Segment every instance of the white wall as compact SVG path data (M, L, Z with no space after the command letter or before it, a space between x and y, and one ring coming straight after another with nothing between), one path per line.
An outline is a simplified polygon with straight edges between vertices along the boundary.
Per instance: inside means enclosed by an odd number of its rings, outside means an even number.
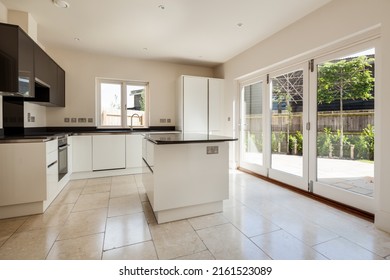
M7 23L8 17L8 11L4 4L1 1L0 4L0 22Z
M298 59L310 58L310 53L336 42L375 26L380 25L381 38L380 39L381 61L378 61L379 73L378 88L376 88L376 133L375 178L377 206L376 217L376 226L390 232L390 183L390 173L388 169L390 165L390 145L386 145L390 138L390 126L385 124L390 118L390 111L387 104L390 104L390 96L389 92L390 84L390 79L386 78L390 76L390 25L390 18L387 13L390 9L390 0L335 0L330 3L241 54L215 69L216 76L225 78L226 100L226 117L233 116L238 107L238 102L236 98L238 90L238 78L282 62L291 58ZM226 134L234 134L236 126L226 126Z
M161 62L152 61L109 56L76 51L56 49L46 49L53 58L66 72L66 108L47 108L47 126L95 126L96 117L95 78L98 77L124 79L149 82L150 90L150 126L175 125L175 99L176 81L179 76L183 74L205 76L211 76L213 73L212 68L191 66ZM67 123L63 122L65 117L74 118L94 118L94 123L79 124ZM172 124L160 124L160 118L171 118Z

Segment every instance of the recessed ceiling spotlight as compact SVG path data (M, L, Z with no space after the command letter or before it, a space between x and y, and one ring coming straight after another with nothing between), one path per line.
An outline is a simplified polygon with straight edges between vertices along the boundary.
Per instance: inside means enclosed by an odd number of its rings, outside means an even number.
M159 9L164 10L165 8L165 6L161 4L158 6Z
M67 1L61 0L52 0L53 4L57 7L62 8L68 8L70 6L69 3L65 2Z
M244 25L242 24L244 23L241 22L237 23L238 28L239 27L242 27Z
M80 38L76 37L75 36L74 41L78 41L76 42L80 41Z
M148 51L148 48L144 47L143 49L144 51Z

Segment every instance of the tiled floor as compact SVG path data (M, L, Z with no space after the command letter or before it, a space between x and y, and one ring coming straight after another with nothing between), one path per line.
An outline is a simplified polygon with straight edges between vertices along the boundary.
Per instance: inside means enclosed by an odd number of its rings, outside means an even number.
M372 223L350 215L290 191L232 169L230 175L230 199L224 202L224 211L220 213L157 225L141 182L141 175L121 176L95 179L71 181L43 215L0 220L0 259L187 259L366 259L390 259L390 235L375 228Z

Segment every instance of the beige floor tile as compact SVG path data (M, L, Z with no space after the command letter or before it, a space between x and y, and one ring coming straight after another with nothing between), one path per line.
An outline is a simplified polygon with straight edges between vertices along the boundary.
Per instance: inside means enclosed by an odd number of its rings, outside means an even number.
M147 241L145 242L139 243L115 249L110 250L103 252L103 259L106 260L156 260L157 256L154 245L152 241Z
M141 174L70 181L44 214L12 219L0 219L0 259L98 259L102 257L106 259L204 259L266 259L270 257L278 259L316 259L325 256L332 259L390 259L390 234L376 229L373 223L331 207L241 172L230 170L230 198L224 201L224 212L158 225L143 187Z
M252 237L258 235L278 230L281 228L262 216L249 208L245 206L241 207L229 208L224 211L223 214L228 220L244 234L248 237Z
M390 233L387 233L375 228L375 225L364 220L332 208L330 210L322 212L322 215L313 215L313 211L306 211L306 213L301 213L302 217L315 221L323 227L335 233L339 236L351 241L368 250L382 257L384 257L390 254Z
M234 196L230 195L229 199L223 201L223 209L225 209L233 207L238 207L243 205L242 203L234 198Z
M99 193L110 192L111 186L110 184L98 184L96 185L92 185L84 187L83 191L82 189L82 194L88 194Z
M61 226L65 223L75 204L59 204L57 205L52 205L42 214L34 215L29 217L25 223L18 229L18 232L33 230L56 226Z
M134 175L124 175L122 176L118 176L112 177L112 185L119 184L136 184L135 178Z
M39 260L45 259L57 236L58 236L60 229L57 227L50 227L48 228L28 231L16 233L11 236L0 248L0 259L17 260L30 260L34 259Z
M108 207L109 199L109 192L103 192L105 193L100 193L90 194L80 195L80 196L75 205L72 211L73 212L83 211L88 210L102 208L106 208Z
M104 233L106 224L107 214L107 208L100 208L98 209L89 210L78 212L72 212L69 216L60 233L57 240L69 239L99 233Z
M78 199L80 195L83 190L83 188L75 188L73 189L63 190L55 199L52 203L51 205L64 204L75 204Z
M230 222L222 215L224 214L221 213L216 213L214 214L201 216L199 217L192 218L188 220L194 229L197 230L222 224Z
M136 184L125 183L121 182L123 183L112 184L111 187L110 196L111 198L116 197L124 196L129 195L138 194L138 189Z
M73 180L69 181L67 185L66 185L64 189L73 189L71 190L75 189L82 188L80 189L84 188L87 182L87 179L82 179L78 180Z
M109 200L109 204L108 217L112 217L116 216L125 215L142 212L143 210L141 202L137 193L133 195L124 196L120 197L112 198Z
M326 259L325 257L290 234L282 230L279 230L274 232L268 233L251 238L251 240L269 256L273 259L278 260L319 260Z
M85 187L97 185L111 185L112 179L112 177L103 177L99 178L93 178L87 179L87 181L85 185Z
M311 246L337 238L338 236L336 233L328 229L306 219L301 215L299 215L295 212L290 209L286 208L280 208L271 213L266 213L265 217L284 230L308 245Z
M343 238L339 238L314 246L313 248L325 256L330 259L337 260L377 260L384 259L379 256L369 251L350 241Z
M146 189L142 187L140 188L138 188L138 192L141 202L145 202L149 200L148 199L146 192Z
M151 240L150 232L144 215L142 212L128 215L113 217L107 219L106 229L104 243L104 250L107 250L121 247L137 243Z
M142 174L135 174L134 177L136 183L138 187L143 187L142 178Z
M52 260L100 260L102 255L102 250L104 234L100 232L100 234L91 235L72 239L57 241L54 244L47 257L47 259Z
M162 224L151 224L150 228L153 239L159 259L171 259L189 255L199 252L204 251L206 248L192 227L187 220L180 221Z
M149 202L142 202L142 205L144 213L146 219L148 224L157 224L157 221L152 209L152 208Z
M230 223L221 225L196 231L209 250L216 259L223 260L248 260L252 259L265 260L269 259L269 257L235 227Z
M211 251L206 250L204 251L189 255L177 258L175 259L178 260L215 260L214 256L209 252Z
M21 218L16 218L6 219L0 220L0 247L5 243L7 239L11 237L11 235L15 233L18 229L28 218L29 217L19 217Z

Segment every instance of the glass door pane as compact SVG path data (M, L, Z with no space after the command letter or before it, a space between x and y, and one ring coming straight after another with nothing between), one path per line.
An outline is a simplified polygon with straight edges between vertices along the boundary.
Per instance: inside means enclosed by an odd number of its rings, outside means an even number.
M374 140L375 130L374 123L375 73L374 69L375 63L375 49L371 48L366 50L343 55L317 63L317 124L316 147L317 183L313 191L338 201L368 211L372 211L372 200L374 192Z
M259 166L263 166L263 92L263 82L261 81L256 83L248 85L242 87L241 92L241 134L240 141L241 151L240 166L241 166L250 170L259 172Z
M271 113L271 169L278 170L296 176L303 177L303 169L304 163L303 158L304 136L303 124L304 76L304 70L297 70L285 74L279 75L271 79L272 110Z

